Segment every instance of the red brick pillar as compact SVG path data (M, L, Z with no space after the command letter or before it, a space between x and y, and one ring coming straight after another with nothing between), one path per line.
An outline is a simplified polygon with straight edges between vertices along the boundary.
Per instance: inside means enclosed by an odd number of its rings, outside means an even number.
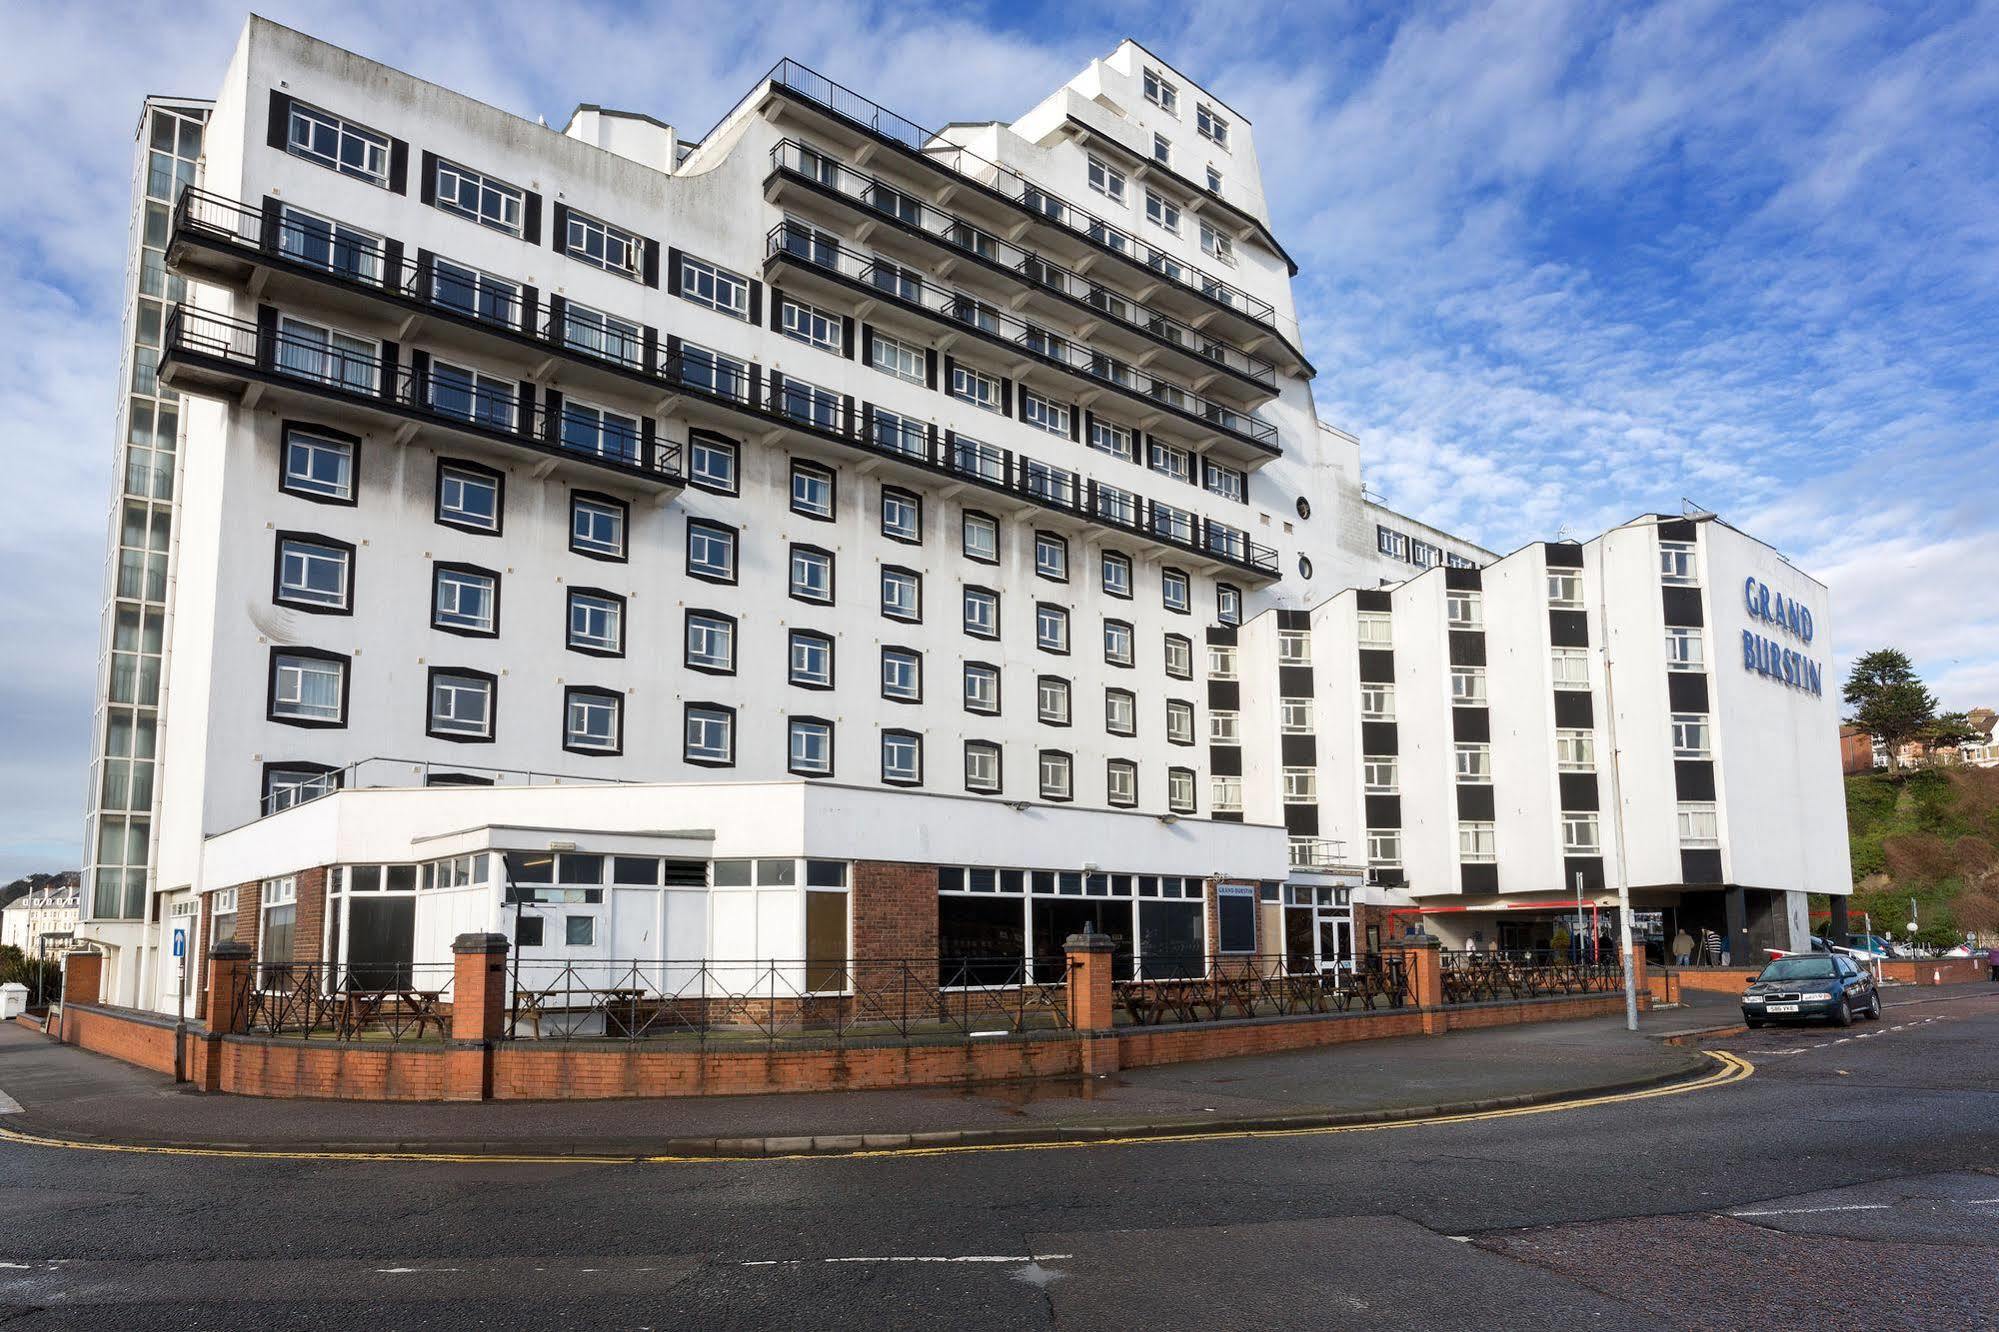
M1066 940L1068 1016L1080 1042L1081 1072L1087 1076L1116 1073L1120 1063L1116 1033L1112 978L1114 942L1109 936L1094 933L1070 935Z
M1633 991L1636 995L1638 1008L1642 1011L1648 1011L1652 1003L1649 980L1647 972L1647 959L1644 945L1635 942L1629 950L1630 954L1633 982Z
M249 945L232 939L217 942L208 949L206 995L207 1031L195 1048L196 1056L189 1070L189 1081L207 1091L222 1091L221 1038L248 1030L248 999L254 971L253 952Z
M1401 937L1394 942L1390 951L1399 951L1403 960L1411 999L1421 1012L1422 1028L1425 1034L1441 1034L1449 1029L1448 1012L1445 1006L1439 941L1432 935L1420 934Z
M73 1002L92 1006L100 1002L103 955L94 951L74 951L64 955L62 996L65 1003Z
M453 940L454 976L449 1047L446 1056L444 1099L468 1101L491 1099L494 1044L501 1038L505 1021L508 939L504 934L466 933Z

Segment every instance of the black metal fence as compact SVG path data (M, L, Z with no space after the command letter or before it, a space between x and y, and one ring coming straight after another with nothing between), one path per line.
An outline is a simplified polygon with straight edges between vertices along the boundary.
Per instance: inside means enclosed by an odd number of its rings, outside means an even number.
M376 1039L392 1042L449 1036L454 967L451 963L419 964L393 962L376 964L254 964L243 969L236 994L246 1032L262 1035L343 1040Z
M1144 965L1135 966L1133 978L1114 982L1114 995L1120 1019L1133 1025L1209 1022L1235 1018L1323 1014L1398 1008L1413 1002L1406 967L1401 956L1373 956L1356 959L1350 967L1289 971L1284 955L1225 954L1208 957L1192 974L1147 975Z
M1439 954L1445 1004L1461 1004L1619 991L1623 983L1622 961L1614 950L1590 959L1559 950L1510 951L1444 950Z

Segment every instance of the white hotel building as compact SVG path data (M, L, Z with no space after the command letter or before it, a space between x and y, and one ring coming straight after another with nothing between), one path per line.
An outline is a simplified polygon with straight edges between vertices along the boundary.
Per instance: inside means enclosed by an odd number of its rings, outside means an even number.
M1824 664L1825 590L1772 551L1713 518L1639 519L1587 544L1533 546L1503 558L1377 507L1363 494L1357 441L1317 420L1289 282L1296 268L1273 232L1248 119L1129 40L1015 121L926 129L786 61L697 141L648 115L582 106L558 132L253 17L211 102L149 98L138 134L129 321L82 931L105 949L107 998L172 1007L174 935L253 941L262 959L374 966L442 961L456 931L517 929L501 871L538 879L516 946L553 958L1037 957L1089 922L1154 969L1233 952L1333 967L1419 917L1451 941L1544 943L1551 900L1615 893L1768 943L1803 929L1803 892L1849 892L1833 698L1754 670L1745 631ZM1750 615L1744 583L1811 611L1783 626Z

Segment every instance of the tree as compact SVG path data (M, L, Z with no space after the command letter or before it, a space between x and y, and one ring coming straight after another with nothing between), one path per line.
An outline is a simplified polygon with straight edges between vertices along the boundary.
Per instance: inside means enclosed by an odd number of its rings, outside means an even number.
M1863 728L1886 746L1891 774L1899 768L1899 747L1918 736L1936 720L1937 699L1923 684L1906 654L1894 648L1881 648L1865 654L1854 662L1844 688L1844 701L1853 711L1847 723Z
M1955 749L1965 743L1984 740L1983 733L1973 727L1965 713L1953 712L1937 716L1919 730L1916 736L1932 754Z

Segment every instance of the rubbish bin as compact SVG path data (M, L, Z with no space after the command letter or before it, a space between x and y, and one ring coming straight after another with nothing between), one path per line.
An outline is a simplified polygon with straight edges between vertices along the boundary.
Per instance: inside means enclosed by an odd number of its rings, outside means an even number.
M24 984L14 982L0 985L0 1020L11 1019L25 1012L27 1007L28 989Z

